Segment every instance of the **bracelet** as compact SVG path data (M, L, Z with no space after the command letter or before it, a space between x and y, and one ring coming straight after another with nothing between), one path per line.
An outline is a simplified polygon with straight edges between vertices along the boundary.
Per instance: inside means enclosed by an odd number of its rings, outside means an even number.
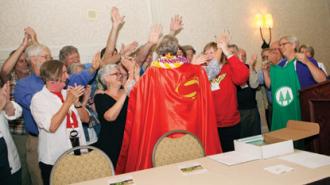
M83 107L81 106L83 105L76 106L75 104L74 107L78 109Z

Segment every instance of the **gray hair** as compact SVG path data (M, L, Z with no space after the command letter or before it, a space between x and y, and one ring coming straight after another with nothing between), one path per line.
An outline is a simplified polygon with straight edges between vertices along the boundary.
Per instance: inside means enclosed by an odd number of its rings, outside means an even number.
M85 66L83 64L77 63L73 63L69 65L68 68L68 73L70 74L74 74L79 73L77 70L79 67L83 69L85 69Z
M173 36L169 35L165 35L158 44L156 48L156 53L160 56L168 54L176 55L179 45L179 43L177 39Z
M31 45L25 49L25 56L27 61L31 61L31 57L35 56L39 56L42 52L45 49L49 50L50 49L46 46L41 44L33 44Z
M308 45L303 44L303 46L302 44L299 48L299 51L300 53L303 48L307 50L309 52L310 52L312 57L314 57L315 51L313 47Z
M295 51L298 51L299 47L299 41L297 37L295 36L284 36L280 38L280 41L284 39L291 43L295 46Z
M104 77L109 74L115 69L118 69L118 65L116 64L108 64L104 66L98 71L97 80L99 84L100 82L100 85L102 85L103 90L106 90L107 89L107 85L105 81L105 78ZM100 88L100 86L98 87Z
M73 53L78 53L78 49L76 47L69 45L67 46L65 46L60 50L59 55L59 60L63 61L64 63L65 58L69 55Z

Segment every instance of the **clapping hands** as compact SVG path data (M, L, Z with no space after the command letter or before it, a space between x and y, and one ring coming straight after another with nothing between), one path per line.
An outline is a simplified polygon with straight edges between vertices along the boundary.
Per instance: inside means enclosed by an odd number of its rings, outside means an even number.
M67 92L67 96L66 101L67 101L71 104L75 103L79 101L79 97L83 95L84 93L84 87L80 85L78 85L73 86L69 86Z

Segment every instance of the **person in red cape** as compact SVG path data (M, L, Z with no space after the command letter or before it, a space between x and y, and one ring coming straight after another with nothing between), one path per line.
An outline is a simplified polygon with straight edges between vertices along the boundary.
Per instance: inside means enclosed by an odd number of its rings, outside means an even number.
M160 42L157 47L156 51L160 58L154 61L132 90L130 95L126 123L122 145L116 169L116 173L125 173L152 167L152 154L153 148L158 139L165 133L171 130L178 129L186 130L195 134L201 141L207 155L219 153L222 151L218 136L214 106L209 82L206 73L201 66L189 64L186 58L175 56L178 46L178 41L174 36L166 35ZM206 60L206 57L200 57L194 60Z

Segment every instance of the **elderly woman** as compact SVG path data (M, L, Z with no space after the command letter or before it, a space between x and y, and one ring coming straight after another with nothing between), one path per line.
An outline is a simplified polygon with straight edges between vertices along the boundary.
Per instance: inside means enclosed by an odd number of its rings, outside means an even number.
M130 87L134 82L134 66L130 64L128 68L129 74L128 80L124 78L123 74L122 74L118 65L114 64L107 64L99 70L98 79L101 84L104 88L104 93L96 94L94 98L95 107L101 124L101 129L98 140L95 146L99 148L106 153L116 167L119 154L121 147L125 125L128 100L128 96ZM130 62L125 59L122 59L128 62Z
M38 146L39 164L41 171L44 185L49 184L50 173L55 162L59 157L62 154L69 149L77 145L86 145L85 138L81 122L87 122L89 118L87 111L79 107L75 108L77 102L78 104L79 97L83 95L85 89L81 86L72 87L67 90L63 89L68 78L66 68L63 63L57 60L51 60L42 64L40 71L40 76L45 84L41 90L33 96L30 107L32 115L38 126L39 130L39 142Z

